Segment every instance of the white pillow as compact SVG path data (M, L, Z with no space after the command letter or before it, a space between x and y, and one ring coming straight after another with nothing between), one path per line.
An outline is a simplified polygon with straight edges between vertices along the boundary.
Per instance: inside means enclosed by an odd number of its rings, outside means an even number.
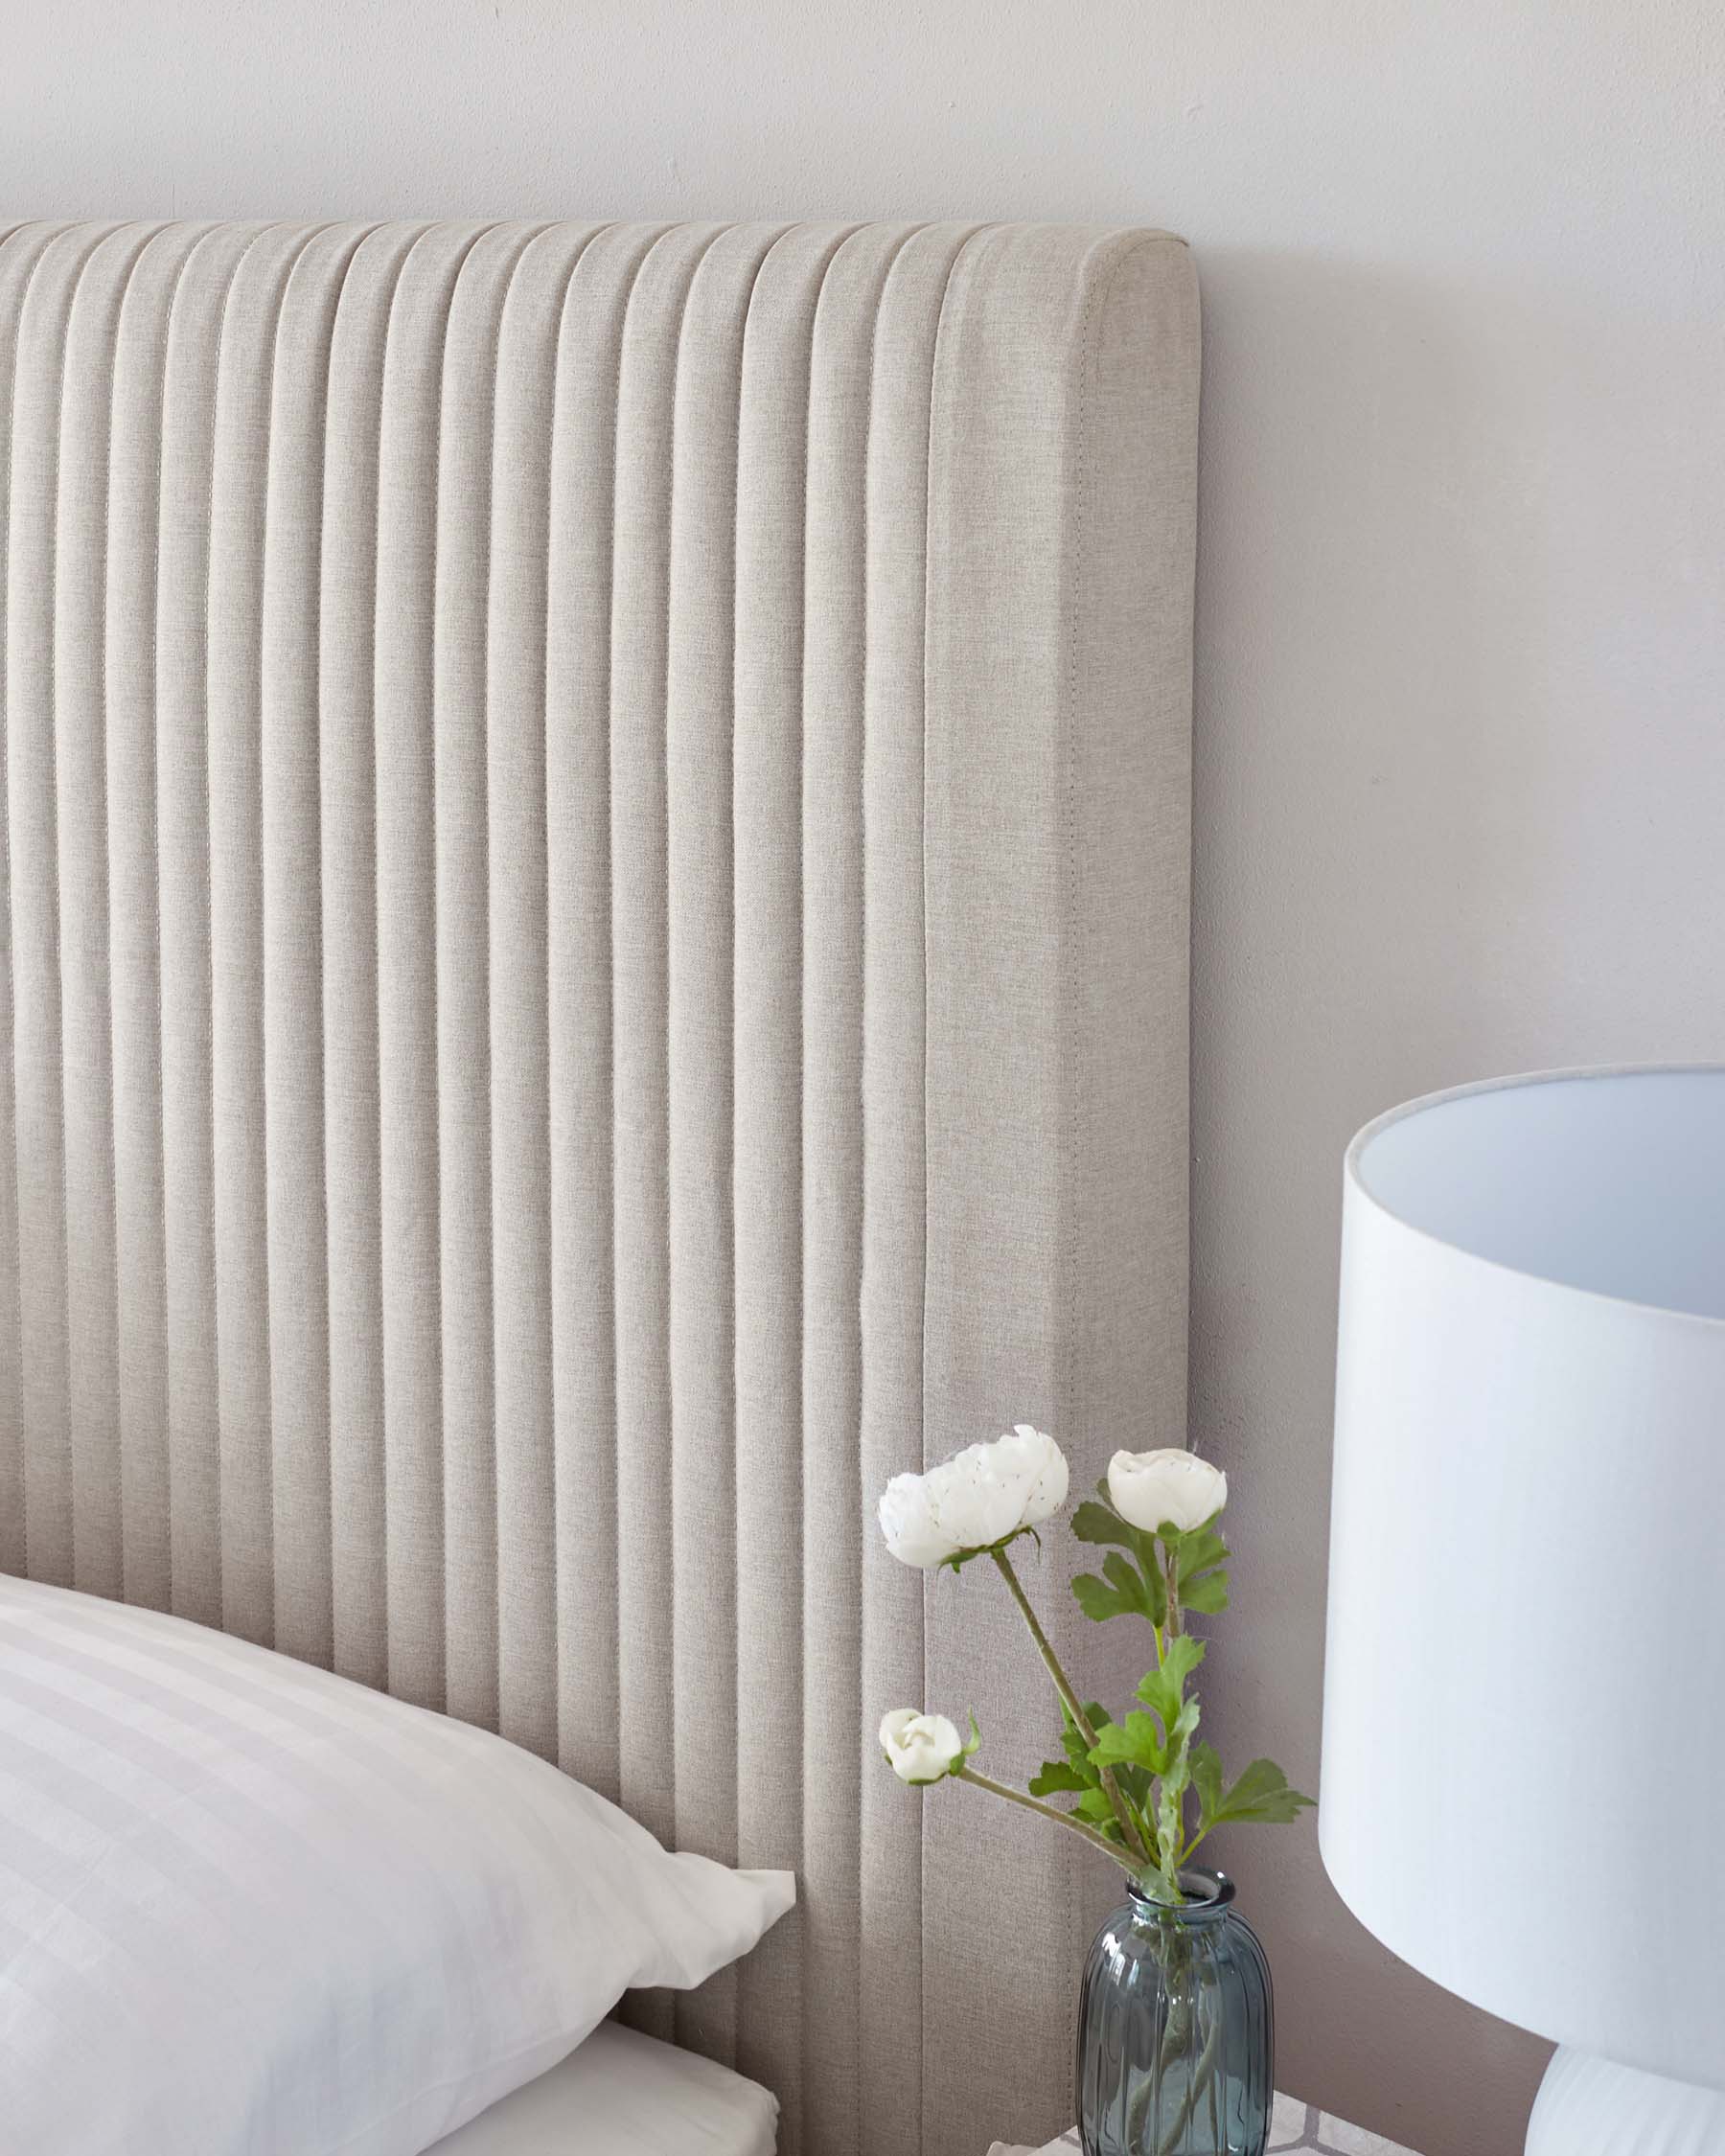
M693 1854L672 1855L616 1807L533 1755L490 1734L186 1621L12 1578L0 1578L0 2145L37 2156L413 2156L570 2052L631 1985L692 1986L748 1949L794 1899L788 1871L734 1871Z

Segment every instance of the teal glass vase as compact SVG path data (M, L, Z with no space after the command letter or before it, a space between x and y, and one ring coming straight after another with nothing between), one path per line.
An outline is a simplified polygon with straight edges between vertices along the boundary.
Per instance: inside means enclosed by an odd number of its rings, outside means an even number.
M1134 1888L1098 1932L1087 1960L1080 1991L1076 2057L1076 2097L1083 2156L1263 2156L1268 2138L1274 2085L1274 2026L1270 1967L1256 1937L1234 1908L1234 1883L1219 1872L1189 1870L1181 1879L1188 1899L1179 1907L1161 1904Z

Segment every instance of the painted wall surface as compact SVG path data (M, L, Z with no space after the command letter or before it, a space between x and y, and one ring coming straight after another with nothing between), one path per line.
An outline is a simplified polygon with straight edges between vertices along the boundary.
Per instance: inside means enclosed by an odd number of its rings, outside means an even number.
M1208 1675L1226 1750L1271 1752L1308 1788L1317 1778L1340 1154L1352 1129L1396 1098L1486 1073L1578 1061L1725 1057L1725 23L1706 0L854 0L845 8L790 0L346 0L340 5L0 0L0 207L10 214L1014 217L1164 222L1198 248L1207 307L1196 790L1195 1438L1235 1479L1236 1617ZM1310 1827L1241 1833L1230 1853L1276 1963L1282 2085L1436 2156L1511 2156L1544 2049L1434 1991L1364 1936L1328 1890ZM1443 1863L1491 1924L1489 1817L1459 1819ZM1492 1668L1455 1582L1455 1649ZM1433 1730L1433 1773L1469 1732ZM1600 1761L1615 1802L1625 1763Z

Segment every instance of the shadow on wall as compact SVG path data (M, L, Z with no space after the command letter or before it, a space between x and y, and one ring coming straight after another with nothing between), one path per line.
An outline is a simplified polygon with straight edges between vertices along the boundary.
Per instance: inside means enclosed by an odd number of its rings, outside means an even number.
M1318 1789L1341 1157L1350 1133L1394 1100L1487 1072L1622 1058L1725 1056L1725 1011L1691 993L1725 932L1725 889L1714 873L1725 783L1717 603L1683 573L1686 509L1717 482L1634 387L1648 340L1644 321L1551 293L1448 290L1358 263L1204 249L1206 323L1195 759L1192 1440L1231 1474L1237 1622L1219 1644L1208 1703L1228 1758L1271 1754L1301 1787ZM1548 2047L1455 2001L1393 1960L1351 1919L1328 1886L1311 1820L1289 1831L1237 1834L1225 1851L1276 1968L1279 2084L1434 2156L1516 2156ZM1457 1893L1486 1897L1490 1821L1458 1822ZM1711 654L1703 667L1660 681L1648 649ZM1660 756L1646 756L1649 680L1661 704Z

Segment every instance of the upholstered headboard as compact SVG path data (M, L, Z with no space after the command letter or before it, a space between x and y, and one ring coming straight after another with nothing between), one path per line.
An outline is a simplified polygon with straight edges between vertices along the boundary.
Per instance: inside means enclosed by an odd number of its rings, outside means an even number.
M1096 1892L1046 1835L966 1791L910 1795L880 1764L870 1732L886 1707L977 1708L993 1763L1041 1755L1010 1614L981 1577L925 1583L890 1561L863 1516L888 1474L1028 1417L1058 1433L1090 1480L1116 1441L1179 1441L1184 1411L1188 707L1197 322L1187 254L1166 235L1038 226L32 226L0 239L0 470L6 787L0 1137L0 1568L182 1612L484 1724L564 1763L683 1846L799 1871L803 1904L740 1972L643 2016L778 2089L787 2156L957 2156L1068 2117L1070 1994Z

